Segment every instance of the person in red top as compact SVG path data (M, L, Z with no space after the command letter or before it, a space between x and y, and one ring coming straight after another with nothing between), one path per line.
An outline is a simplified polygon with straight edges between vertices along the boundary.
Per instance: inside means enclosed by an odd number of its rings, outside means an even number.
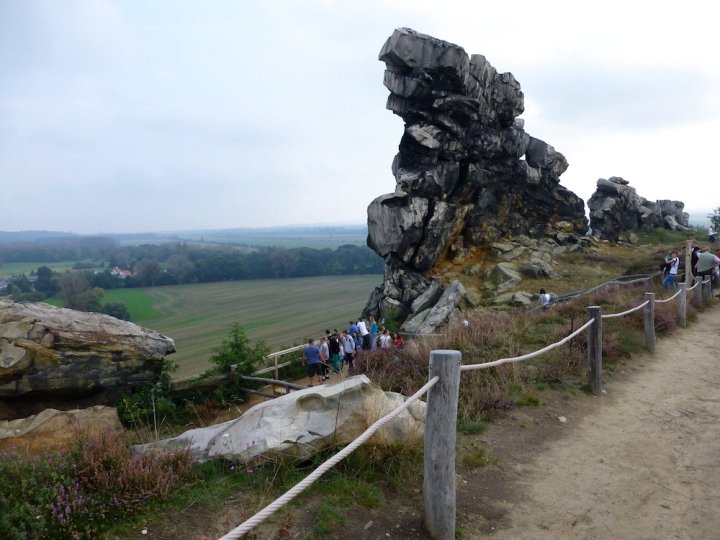
M401 336L397 333L393 333L393 339L392 343L394 348L398 349L402 349L404 346L404 342Z

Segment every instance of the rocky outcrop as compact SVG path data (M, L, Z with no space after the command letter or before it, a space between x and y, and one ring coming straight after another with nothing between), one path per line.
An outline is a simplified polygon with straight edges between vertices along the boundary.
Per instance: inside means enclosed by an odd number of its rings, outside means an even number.
M672 230L691 230L688 221L689 215L683 211L684 205L681 201L660 200L652 202L638 195L635 188L630 187L628 181L619 177L612 177L608 179L598 179L596 191L588 201L590 213L590 225L593 234L598 238L614 241L620 240L625 232L639 230L649 230L657 228L668 228Z
M20 419L0 421L0 451L15 450L37 455L52 450L63 450L74 444L78 433L119 432L123 430L116 409L112 407L96 406L90 408L61 411L54 409L47 409L36 415Z
M511 73L498 73L483 55L469 55L459 46L404 28L395 31L382 48L378 58L386 64L384 83L390 92L386 107L405 120L404 132L392 168L396 183L395 192L376 198L368 208L368 245L384 258L386 267L383 285L374 292L365 310L365 314L386 315L409 321L412 328L421 328L420 320L444 324L429 312L434 307L429 297L441 299L445 282L437 267L445 260L462 261L474 246L486 247L500 240L521 235L536 239L562 231L566 234L583 234L587 227L583 200L559 184L559 176L569 167L565 157L548 144L525 133L523 121L517 118L524 110L524 97L519 84ZM442 309L448 316L463 302L459 299L451 309Z
M75 311L40 303L16 303L0 300L0 420L20 418L35 414L46 408L71 409L96 405L112 405L119 396L147 383L156 382L166 355L175 351L173 340L154 331L105 315Z
M350 443L367 429L370 425L402 404L405 399L402 395L384 391L373 383L363 374L332 385L323 385L294 392L254 406L237 419L212 426L190 430L174 438L134 447L139 453L158 448L189 448L192 458L198 463L219 457L247 464L259 456L306 459L330 446ZM371 440L377 444L394 444L422 439L424 432L425 403L418 401L377 432Z

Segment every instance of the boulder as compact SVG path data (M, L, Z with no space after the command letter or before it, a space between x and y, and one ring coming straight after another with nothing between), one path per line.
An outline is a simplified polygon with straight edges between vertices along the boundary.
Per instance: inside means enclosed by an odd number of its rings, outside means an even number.
M304 460L328 447L350 443L365 431L370 425L402 404L405 399L402 395L384 391L373 383L364 375L358 375L335 384L328 384L297 391L254 406L237 419L204 428L193 429L173 438L134 447L139 453L159 448L189 448L192 458L199 463L218 458L244 463L249 463L260 457L278 457ZM374 435L371 441L377 444L392 444L422 439L424 432L425 402L417 401Z
M122 428L116 409L111 407L101 406L95 406L84 409L78 409L63 411L49 408L27 418L0 421L0 451L17 450L37 455L47 451L64 450L75 442L78 432L85 432L89 433L105 431L121 432Z
M386 107L403 118L405 125L392 167L396 192L378 197L368 207L368 245L384 259L387 269L382 296L374 292L363 313L378 316L383 308L392 307L407 318L407 328L424 328L436 325L436 316L424 295L422 303L413 304L429 285L425 283L411 295L398 283L397 272L417 273L428 279L432 276L448 282L467 265L485 264L472 257L470 253L488 253L491 245L502 252L502 260L522 259L528 246L515 246L505 251L503 244L521 236L533 241L558 232L580 236L587 230L584 203L579 197L559 184L559 177L569 167L566 158L549 144L528 134L523 120L517 117L524 111L524 96L519 83L511 73L499 73L482 54L469 56L461 47L406 28L399 28L389 37L378 56L386 65L384 83L390 92ZM453 275L444 280L449 264L455 266Z
M455 280L446 288L434 306L418 314L414 317L408 320L402 327L405 332L419 334L426 334L435 332L437 329L447 324L453 317L459 313L459 308L465 299L465 289L461 282Z
M165 356L175 351L173 340L156 332L110 316L55 307L44 303L16 303L0 299L0 420L26 417L48 408L67 409L97 405L113 405L118 398L136 388L158 380Z

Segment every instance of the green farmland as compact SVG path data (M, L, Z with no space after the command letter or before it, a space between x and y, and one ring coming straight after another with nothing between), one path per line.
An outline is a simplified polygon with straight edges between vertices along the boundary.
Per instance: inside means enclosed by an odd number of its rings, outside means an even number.
M0 277L8 278L12 276L22 274L29 275L40 267L46 266L59 273L73 269L78 262L100 267L100 263L93 261L89 261L65 260L67 261L49 262L8 262L0 264Z
M350 317L357 317L365 305L373 288L382 282L381 275L363 275L239 281L149 288L108 291L103 301L123 301L127 303L134 321L143 326L159 331L175 340L177 352L171 356L180 367L174 376L179 378L199 374L207 369L212 351L227 335L231 324L238 321L253 341L264 341L274 350L297 344L309 336L317 337L327 328L345 328ZM152 303L141 298L147 295L152 298Z

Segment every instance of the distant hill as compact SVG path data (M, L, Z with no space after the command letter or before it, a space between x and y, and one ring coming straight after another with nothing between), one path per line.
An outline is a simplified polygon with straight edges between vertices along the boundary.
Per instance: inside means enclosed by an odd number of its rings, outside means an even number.
M7 243L29 242L33 242L51 239L64 238L68 237L77 238L79 235L73 233L50 231L26 231L12 232L0 231L0 244Z
M53 243L63 238L74 239L93 239L98 238L111 239L122 245L128 246L133 245L174 243L184 241L203 244L230 244L248 246L263 246L329 248L333 249L343 244L366 245L367 227L364 223L357 225L298 225L264 228L241 228L206 230L162 231L152 231L137 233L107 233L87 235L52 231L40 231L0 232L0 244L49 242Z

